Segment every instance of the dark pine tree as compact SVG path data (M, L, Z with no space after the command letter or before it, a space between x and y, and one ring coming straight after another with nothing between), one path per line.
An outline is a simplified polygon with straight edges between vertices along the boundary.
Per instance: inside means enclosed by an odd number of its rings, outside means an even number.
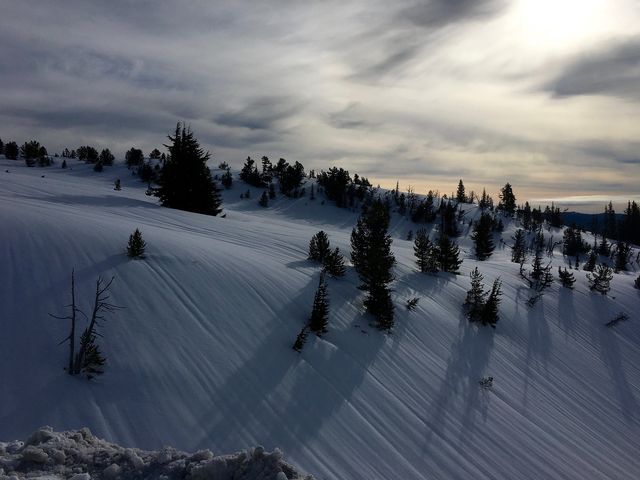
M481 318L486 298L489 292L485 291L483 282L484 276L479 272L477 266L470 272L471 284L471 288L467 293L464 305L467 316L471 322L479 321Z
M429 272L433 272L432 267L435 267L437 272L437 264L433 261L434 255L434 244L431 242L425 229L421 228L416 233L414 244L414 253L418 267L422 273Z
M462 263L460 256L460 251L456 242L445 235L440 235L437 247L435 248L435 252L439 269L445 272L457 274L459 273L459 268Z
M562 269L559 265L558 270L558 275L560 279L562 286L566 288L573 289L573 284L575 283L575 279L573 273L569 272L566 268Z
M515 236L511 238L514 240L514 244L512 248L512 252L511 261L518 264L522 263L525 259L525 253L526 249L525 242L525 235L523 229L519 229L515 231Z
M480 321L483 325L491 325L494 329L498 319L498 310L500 302L500 296L502 295L501 286L502 285L500 280L496 279L493 284L492 288L481 310Z
M509 216L513 216L516 210L516 198L513 192L511 185L507 182L501 190L500 197L501 200L498 207L499 209Z
M320 336L327 332L329 309L329 301L324 270L320 276L319 284L315 294L312 311L309 321L309 329Z
M490 214L486 213L482 213L480 219L475 224L473 233L471 237L474 241L476 255L479 261L485 260L490 257L495 247L492 237L492 218Z
M619 240L616 247L615 260L615 271L618 272L627 270L627 265L631 251L631 247L627 244Z
M128 168L136 167L141 165L144 161L144 155L141 149L137 149L133 147L128 151L126 152L125 157L126 164ZM176 134L178 133L176 130Z
M593 272L587 274L587 279L590 285L590 290L599 292L604 295L606 295L610 289L610 282L613 277L613 273L612 268L608 266L603 264L598 264Z
M146 243L143 239L140 231L137 228L134 233L130 235L129 241L127 247L127 253L129 257L134 258L141 258L145 251L146 247Z
M460 178L459 183L457 188L456 199L458 203L463 203L467 202L467 196L466 198L465 188L462 179L461 180Z
M11 141L6 143L4 148L5 156L8 159L13 160L17 160L19 153L19 148L16 142Z
M220 179L223 186L227 189L231 188L231 187L233 183L233 178L231 172L229 168L227 168L225 172L221 175Z
M326 254L324 258L323 265L324 269L330 276L335 278L344 276L346 272L346 268L344 264L344 257L340 252L337 246L334 250L330 251Z
M330 245L327 234L323 231L320 231L311 238L309 245L308 258L312 260L317 261L322 263L327 255L330 251Z
M583 267L583 270L586 271L591 272L595 269L597 261L597 256L596 249L592 248L586 262Z
M201 148L192 131L178 123L174 136L168 135L171 144L166 146L169 150L170 154L161 171L158 182L160 186L157 193L162 205L167 207L215 216L221 212L221 200L220 195L206 163L211 155Z
M381 200L375 199L363 212L351 234L351 259L355 269L361 281L361 289L367 291L367 297L364 303L366 310L375 317L379 328L389 330L393 327L393 305L388 284L394 279L392 268L395 263L395 258L390 250L392 241L387 231L389 223L389 212Z

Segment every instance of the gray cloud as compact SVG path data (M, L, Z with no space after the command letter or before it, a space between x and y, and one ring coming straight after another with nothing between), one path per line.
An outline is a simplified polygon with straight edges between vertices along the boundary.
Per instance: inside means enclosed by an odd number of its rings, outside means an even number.
M551 91L555 96L562 97L585 95L604 95L629 98L635 100L640 100L640 35L609 46L594 52L589 52L575 59L564 68L561 73L544 86L546 90Z

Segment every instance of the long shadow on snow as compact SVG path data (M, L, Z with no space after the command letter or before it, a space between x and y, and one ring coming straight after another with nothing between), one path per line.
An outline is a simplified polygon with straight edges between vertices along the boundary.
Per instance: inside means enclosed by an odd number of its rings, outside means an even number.
M534 368L541 361L546 373L547 370L547 362L552 349L552 342L550 330L544 312L544 296L542 296L533 307L527 307L527 322L528 330L526 356L523 374L524 379L523 398L522 404L526 411L528 404L528 391L531 377L530 369L533 364ZM527 288L528 293L532 295L536 292Z
M624 323L612 328L607 328L602 320L607 318L611 313L605 302L609 299L600 295L592 294L591 302L593 306L592 311L599 312L589 324L591 327L591 336L598 341L601 357L604 364L608 371L614 387L622 414L629 420L636 421L640 411L638 402L635 397L632 389L626 377L619 344L617 337L618 333L615 328L620 329L625 327Z
M565 337L574 332L575 327L575 323L577 319L575 311L574 298L575 291L561 286L558 297L559 299L558 305L559 319L558 319L560 326L565 333Z
M431 427L427 433L425 449L434 441L434 437L442 438L448 435L446 430L448 418L452 426L457 422L452 416L458 411L453 404L457 398L461 398L463 402L462 416L459 420L460 424L459 439L464 443L470 443L473 439L477 411L481 412L486 420L488 405L488 397L482 395L482 389L478 382L486 374L485 370L489 362L494 343L495 329L481 325L471 324L462 313L459 318L459 326L457 336L450 348L451 354L448 360L444 379L441 384L439 392L430 407L430 413L426 423Z
M250 440L261 442L269 448L277 446L284 448L290 453L304 448L311 438L315 437L323 424L344 404L348 404L352 394L365 377L368 365L372 362L385 338L381 335L361 335L360 331L350 333L360 337L365 348L343 351L331 343L332 331L320 340L311 333L301 355L290 349L296 335L308 318L318 278L315 274L311 280L290 303L271 315L280 322L270 322L270 330L248 359L218 388L211 392L212 410L203 413L197 424L207 433L198 443L199 448L214 445L228 449L244 448ZM306 305L295 319L291 318L292 305ZM295 423L293 419L305 419L300 423ZM350 332L335 332L338 336Z

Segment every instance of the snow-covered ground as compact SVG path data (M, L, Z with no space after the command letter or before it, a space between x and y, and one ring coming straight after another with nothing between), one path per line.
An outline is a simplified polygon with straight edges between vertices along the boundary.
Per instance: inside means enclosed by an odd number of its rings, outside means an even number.
M349 268L346 278L328 281L331 306L329 333L321 339L311 335L301 355L290 349L296 335L309 316L320 268L305 258L310 237L322 228L345 254L357 213L308 199L279 199L265 210L256 204L260 191L252 188L252 199L239 199L247 187L239 182L224 193L226 218L204 216L162 208L122 166L108 167L100 174L79 162L69 161L70 168L27 168L20 162L0 160L0 440L23 438L44 424L62 431L87 427L96 435L128 447L156 450L168 444L180 450L231 453L259 444L270 450L281 447L287 461L320 479L505 479L640 479L640 292L632 287L637 271L615 274L609 296L589 292L584 271L576 271L576 290L568 290L555 283L532 309L525 305L530 293L502 243L487 262L474 261L467 228L458 240L465 256L461 275L417 273L411 243L403 239L415 225L397 216L392 221L393 251L397 258L395 290L396 327L390 336L369 326L355 272ZM100 343L108 359L106 374L91 382L65 374L66 346L57 344L67 335L68 324L47 314L66 315L71 269L75 269L79 306L89 311L97 276L114 277L111 302L126 308L108 317ZM472 269L478 265L488 284L500 276L504 292L497 329L469 324L461 311ZM128 236L139 227L148 246L145 260L130 260L125 253ZM603 325L622 311L631 319L609 329ZM494 378L493 388L483 390L477 382L486 375ZM415 312L404 309L407 298L421 297ZM516 226L509 223L502 237L508 242ZM112 189L115 177L122 178L123 191ZM561 254L556 253L553 265L565 265ZM560 230L550 232L560 241Z

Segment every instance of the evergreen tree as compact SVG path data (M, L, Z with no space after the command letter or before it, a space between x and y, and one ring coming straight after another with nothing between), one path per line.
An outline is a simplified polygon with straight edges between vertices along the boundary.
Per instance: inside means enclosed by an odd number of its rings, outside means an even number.
M616 214L611 202L605 207L604 217L604 231L603 236L607 236L610 238L617 238L618 229L617 228L617 223Z
M19 154L19 150L18 146L15 142L11 141L6 143L4 149L6 159L15 160L17 159Z
M101 161L103 165L109 166L113 165L114 159L115 158L108 148L102 150L99 156L99 161Z
M319 284L315 294L312 311L309 322L309 329L319 336L327 332L329 309L329 302L324 270L320 276Z
M255 160L248 156L240 173L240 179L252 186L259 187L264 186L262 178L255 164Z
M466 203L467 199L465 192L465 188L462 179L461 180L460 178L459 183L457 188L456 199L458 203Z
M640 289L640 275L639 275L634 282L634 286L636 289Z
M270 199L274 199L276 198L276 194L275 187L273 183L270 183L269 186L269 197Z
M61 165L61 168L65 169L67 168L67 164L66 159L64 160L63 161Z
M310 196L310 200L315 200L314 184L311 184Z
M615 262L615 271L618 272L627 270L627 264L629 260L629 256L631 251L631 247L627 244L619 240L616 247Z
M492 237L492 217L487 213L482 213L480 219L475 224L473 233L471 237L474 241L476 255L479 260L484 260L490 257L495 247Z
M502 282L498 279L496 279L493 284L488 296L481 310L480 321L483 325L491 325L494 329L498 319L498 310L500 302L500 297L502 294L501 288Z
M168 136L172 145L167 145L170 155L161 170L158 182L160 186L157 193L162 205L167 207L215 216L221 212L221 200L220 195L206 163L210 156L208 152L204 152L190 129L182 126L178 122L174 136Z
M146 242L142 238L141 232L137 228L134 233L130 235L128 244L127 249L128 256L132 258L142 258L146 248Z
M459 268L463 261L459 257L460 251L458 245L446 235L440 235L437 248L433 249L437 259L437 263L440 269L445 272L457 274L459 273Z
M512 252L511 261L518 264L522 263L525 259L525 253L526 249L525 242L525 235L523 229L519 229L515 231L515 236L511 238L514 240L514 244L512 248Z
M607 239L605 235L603 235L601 242L598 246L597 251L598 255L609 256L611 252L611 246Z
M305 344L308 336L308 327L305 325L300 331L296 338L295 342L292 348L296 351L299 352L301 351Z
M573 289L573 284L575 283L575 279L573 273L569 272L566 268L562 269L561 267L558 267L558 275L560 279L562 286L571 289Z
M220 180L221 180L221 184L227 189L231 188L231 187L233 183L233 178L231 172L229 168L227 168L225 172L221 175Z
M98 160L95 164L93 170L96 172L102 172L103 170L103 165L102 161Z
M262 194L258 202L261 207L267 207L268 205L269 199L267 191L265 189Z
M135 166L140 166L144 161L144 155L141 149L137 149L133 147L128 151L126 152L125 157L126 164L129 169ZM177 128L176 135L178 134Z
M114 183L114 190L119 191L121 190L121 183L120 179L116 179Z
M437 265L434 261L434 246L430 240L425 229L421 228L416 233L414 244L414 253L418 267L422 273L429 272L437 272ZM434 266L436 270L433 270Z
M325 255L323 263L324 270L332 277L342 277L346 272L346 268L344 264L345 261L343 256L340 252L338 246L334 250L330 251Z
M37 159L40 158L40 151L41 147L38 141L34 140L24 143L20 148L20 154L24 159L26 164L30 167L34 166Z
M593 273L588 273L587 278L590 285L590 290L594 291L594 290L604 295L610 290L610 282L613 277L613 272L611 268L603 264L598 264Z
M161 159L161 152L156 148L154 148L149 154L149 159L152 159L157 160Z
M77 373L84 375L89 379L104 373L103 368L106 362L106 360L102 354L96 342L96 334L90 333L88 329L85 329L81 335L80 340L80 352L83 352L82 356L78 355L76 362Z
M4 154L4 144L0 138L0 154Z
M364 210L351 234L351 259L355 269L361 280L361 288L369 293L364 303L367 311L375 317L381 329L391 329L394 323L393 316L393 305L388 285L394 278L392 268L395 263L395 258L390 250L392 241L387 231L389 223L389 213L382 201L376 199Z
M485 300L489 292L485 291L483 282L484 276L479 271L476 266L470 273L471 283L471 288L467 293L464 305L467 317L473 322L481 319L483 309L485 304Z
M317 261L322 263L327 255L330 251L330 245L327 234L323 231L320 231L311 238L309 245L309 249L308 258L312 260Z
M513 216L515 212L516 208L516 198L513 192L511 185L507 182L501 190L500 197L501 200L499 204L498 209L502 211L509 216Z
M591 250L589 255L587 261L583 267L583 270L586 271L591 272L595 269L597 261L597 256L595 248L591 249Z

